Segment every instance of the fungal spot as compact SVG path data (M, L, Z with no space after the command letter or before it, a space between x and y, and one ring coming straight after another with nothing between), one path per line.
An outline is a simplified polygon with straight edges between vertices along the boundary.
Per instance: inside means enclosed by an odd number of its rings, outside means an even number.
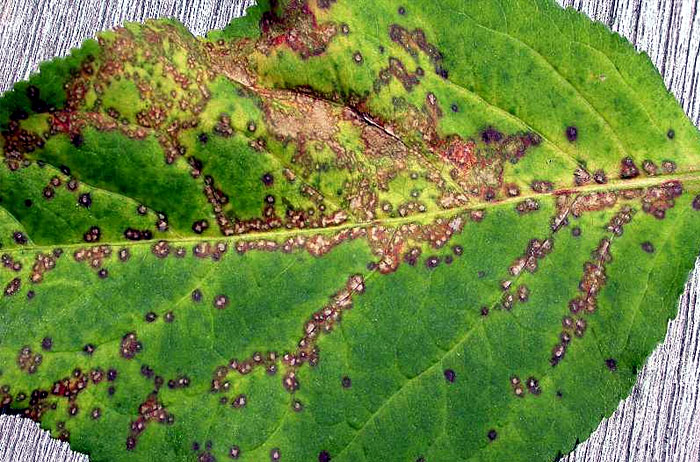
M487 436L488 440L490 441L494 441L497 437L497 431L493 429L492 429L488 431Z
M14 242L19 245L26 245L28 241L27 237L24 233L19 231L15 231L12 235Z
M21 287L21 278L17 277L11 280L5 287L4 292L4 296L10 296L14 295L19 292L19 291Z
M436 256L431 256L426 259L426 260L425 264L428 269L432 269L436 268L439 264L440 262L440 258Z
M96 242L100 240L101 234L100 228L96 226L91 226L88 231L84 233L83 238L84 242Z
M573 126L568 126L565 131L565 134L568 141L573 143L577 140L578 136L578 131L577 127Z
M595 182L599 184L603 184L607 183L607 178L605 172L602 170L598 170L594 172L593 178Z
M208 135L205 133L200 133L198 137L198 140L201 142L199 143L206 144L208 141Z
M358 51L356 51L353 55L353 59L355 63L359 65L360 64L363 62L363 58L362 54Z
M142 205L138 205L136 210L137 212L137 214L142 215L142 216L147 214L147 210L146 206L141 204Z
M122 338L120 352L122 357L128 360L134 358L136 354L142 350L142 345L134 332L126 333Z
M641 246L642 250L646 252L651 254L652 253L656 250L655 249L652 243L648 241L644 241L646 242L641 243Z
M201 234L206 230L209 228L209 222L205 219L197 221L192 224L192 230L197 234Z
M605 364L608 369L613 372L617 370L617 364L616 360L612 358L609 358L605 360Z
M398 9L398 14L400 15L404 15L406 14L406 10L405 7L401 6Z
M454 370L450 369L445 369L443 373L445 380L450 383L454 383L456 376Z
M262 183L266 186L272 186L274 183L274 178L272 174L268 172L267 171L261 178Z
M192 291L191 296L192 300L197 303L201 301L202 299L202 293L200 289L196 289Z
M481 316L485 317L488 316L489 312L489 308L485 306L483 306L480 311L481 315Z
M233 400L232 404L232 408L239 409L245 407L247 403L247 398L245 394L240 394Z
M482 141L487 144L491 144L500 142L503 138L503 134L499 131L492 127L489 127L481 132Z
M692 208L697 211L700 211L700 195L696 195L692 203Z
M318 461L321 462L329 462L331 461L331 457L328 451L324 450L320 452L318 456Z
M229 303L229 298L225 295L221 294L214 297L213 304L216 309L223 309L227 307Z
M344 23L344 24L341 25L341 33L344 35L348 35L350 31L350 29L348 25Z
M167 311L169 312L166 312L163 319L165 320L163 321L167 323L171 323L174 321L175 317L174 313L171 311Z
M42 340L41 345L42 349L46 351L50 351L53 345L52 338L50 337L44 337Z
M620 179L631 179L639 176L639 171L632 158L630 157L626 157L621 161L620 174Z
M109 369L107 372L107 381L111 382L115 380L117 380L116 379L118 375L118 371L115 369Z
M108 277L108 270L104 268L100 268L102 269L98 270L97 274L100 279L104 279Z
M83 352L87 354L88 355L92 355L94 352L96 348L93 344L86 344L83 348Z
M577 237L579 237L581 234L581 228L579 227L575 227L571 229L572 236Z
M662 163L662 168L665 174L666 173L671 173L675 172L676 168L676 163L673 161L668 160L664 160Z
M130 250L126 248L121 248L118 253L118 257L121 262L125 262L129 260L130 256Z
M33 203L34 202L30 199L26 199L24 202L24 204L27 208L32 207Z
M347 376L343 376L341 380L341 384L343 388L350 388L352 383L351 384L351 379Z
M157 318L157 317L156 313L152 312L147 312L144 318L146 322L150 323L155 321Z
M273 448L270 452L270 460L274 462L280 461L281 453L279 449L280 448Z
M233 459L237 459L240 457L241 451L239 446L235 445L234 445L230 447L229 452L229 458Z
M92 201L90 193L85 193L80 195L78 200L78 204L83 207L88 208L92 205Z
M669 129L667 133L668 140L669 139L674 139L675 137L675 131L673 129Z
M451 106L451 108L452 112L457 113L459 111L459 107L456 103L452 103Z
M101 416L101 412L100 408L94 408L91 412L91 418L94 420L98 420Z

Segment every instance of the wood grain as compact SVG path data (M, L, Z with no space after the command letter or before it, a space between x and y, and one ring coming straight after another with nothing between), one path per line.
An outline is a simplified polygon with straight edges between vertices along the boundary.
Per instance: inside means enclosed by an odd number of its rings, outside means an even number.
M679 316L670 323L666 339L650 357L629 397L622 401L611 417L603 420L595 432L564 459L568 462L597 462L652 461L695 462L700 460L700 420L696 416L700 406L700 261L698 260L679 302ZM200 35L211 29L224 27L232 18L242 14L252 0L3 0L0 6L0 93L37 69L38 63L66 53L97 32L131 21L142 21L149 18L174 17L180 20L194 33ZM638 49L646 52L660 71L668 88L672 91L696 125L700 127L700 17L698 0L557 0L564 6L578 9L628 38ZM51 438L32 421L12 416L0 416L0 461L88 462L88 457L70 451L67 445Z

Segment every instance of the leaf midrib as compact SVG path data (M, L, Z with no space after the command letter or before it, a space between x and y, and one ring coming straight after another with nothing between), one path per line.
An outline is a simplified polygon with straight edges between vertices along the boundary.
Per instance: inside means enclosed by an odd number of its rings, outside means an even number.
M147 241L135 241L123 240L92 243L79 242L73 243L59 243L21 246L3 250L4 253L20 253L52 249L57 247L68 248L77 248L98 245L133 247L151 245L159 240L164 240L172 244L185 243L194 243L210 241L218 241L230 243L242 240L251 240L293 237L301 235L309 235L331 233L357 227L384 226L389 227L415 222L426 223L433 219L459 215L460 213L478 210L486 210L518 203L528 199L545 199L565 195L610 191L618 191L657 186L672 181L679 181L683 186L688 183L700 184L700 169L679 174L669 175L660 175L627 180L617 180L604 184L591 184L583 186L559 189L546 193L538 193L530 192L519 196L506 198L499 201L473 203L458 207L402 217L380 219L369 221L346 222L338 225L323 228L281 229L275 231L259 232L254 232L232 236L212 236L194 235L186 237L155 239Z

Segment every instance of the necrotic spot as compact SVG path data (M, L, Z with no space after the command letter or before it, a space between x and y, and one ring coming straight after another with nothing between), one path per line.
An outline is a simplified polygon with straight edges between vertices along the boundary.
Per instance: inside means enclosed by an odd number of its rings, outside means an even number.
M450 383L454 383L455 379L456 379L456 375L453 369L445 369L444 372L444 376L446 380Z

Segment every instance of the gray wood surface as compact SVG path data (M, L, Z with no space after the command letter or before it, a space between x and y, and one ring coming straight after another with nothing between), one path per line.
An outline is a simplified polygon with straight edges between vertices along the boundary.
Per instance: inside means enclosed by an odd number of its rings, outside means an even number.
M604 420L590 437L564 459L569 462L667 461L680 462L700 462L700 284L700 260L698 260L679 303L679 316L670 323L666 339L650 357L629 397L622 401L612 416ZM44 60L63 55L98 31L131 21L160 17L178 17L194 34L202 34L208 30L225 26L233 17L241 15L252 0L0 0L0 91L10 88L14 82L24 79ZM641 50L647 52L663 76L667 86L675 95L696 125L700 125L700 100L697 96L700 84L700 0L557 0L564 6L575 8L606 24L629 39ZM0 416L0 461L18 461L87 462L87 457L70 451L66 444L52 439L33 422L18 417Z

